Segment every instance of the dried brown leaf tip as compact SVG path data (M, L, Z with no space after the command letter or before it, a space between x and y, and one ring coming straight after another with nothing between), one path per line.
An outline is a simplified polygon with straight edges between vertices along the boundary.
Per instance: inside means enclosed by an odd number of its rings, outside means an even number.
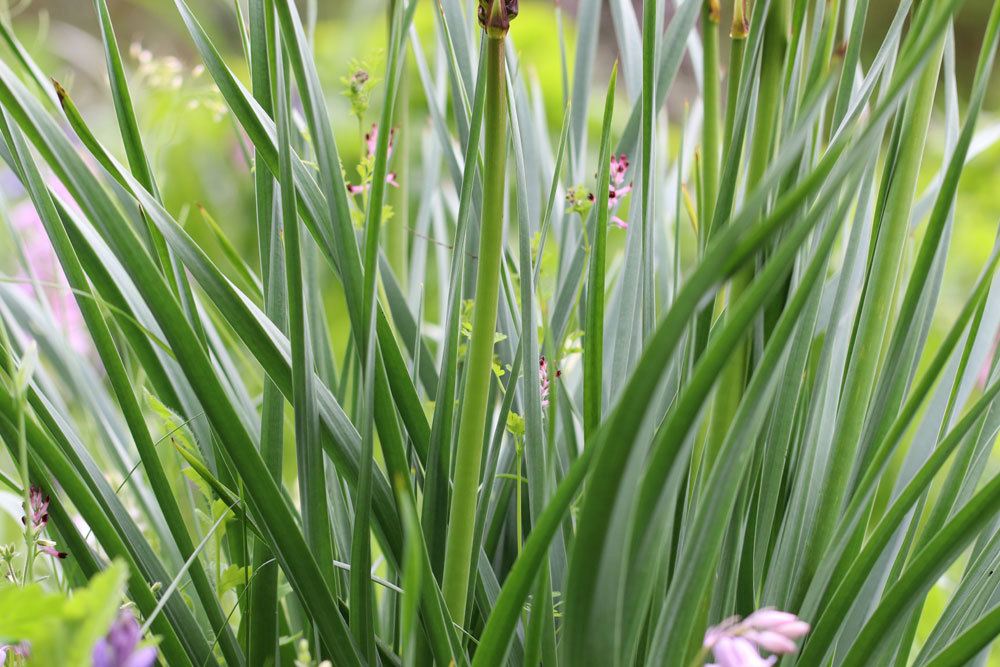
M732 39L746 39L749 32L749 9L747 0L735 0L734 5L733 20L730 35Z
M504 37L509 29L511 20L518 15L518 0L480 0L478 7L478 17L480 25L484 28L491 37Z
M51 81L55 89L58 98L61 105L65 103L64 102L68 97L68 93L64 88L56 79L52 78Z

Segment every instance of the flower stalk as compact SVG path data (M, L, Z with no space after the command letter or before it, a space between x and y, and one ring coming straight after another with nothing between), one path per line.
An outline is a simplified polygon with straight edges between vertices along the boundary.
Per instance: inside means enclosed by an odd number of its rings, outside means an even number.
M719 185L720 161L720 94L719 49L720 13L719 0L705 0L702 12L704 87L704 117L702 143L702 185L701 220L711 220L714 215L715 202Z
M753 191L761 181L769 165L778 124L776 120L781 114L781 103L784 98L782 80L788 40L789 2L782 0L772 5L766 21L757 107L747 175L747 192ZM703 480L710 471L742 399L750 364L750 341L744 341L735 347L731 358L723 370L711 415L704 453L704 465L700 468ZM737 273L731 280L728 297L728 309L732 309L754 278L753 267L747 266ZM737 103L734 97L728 102L731 107Z
M478 20L486 33L486 92L484 130L484 190L478 259L475 302L455 460L455 475L446 548L443 581L443 593L454 622L464 623L467 601L479 478L487 416L497 313L504 224L505 156L507 145L507 121L505 67L505 43L510 21L517 13L517 0L480 0Z

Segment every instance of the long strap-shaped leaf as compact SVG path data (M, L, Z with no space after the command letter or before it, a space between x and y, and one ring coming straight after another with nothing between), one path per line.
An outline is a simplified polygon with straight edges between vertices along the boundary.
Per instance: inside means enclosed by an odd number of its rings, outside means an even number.
M360 315L354 316L354 306L360 312L360 260L347 207L346 195L338 161L332 161L336 174L328 177L326 168L320 170L320 175L340 181L340 188L332 186L333 195L328 196L317 184L313 173L297 158L292 162L300 200L300 214L326 258L338 272L356 276L357 280L344 278L346 287L349 281L356 288L347 291L352 310L352 326L360 322ZM377 322L380 355L377 359L376 388L380 435L384 447L393 454L392 464L398 463L396 454L403 448L392 404L393 399L421 459L425 458L429 429L426 417L389 324L380 309ZM183 0L174 1L205 62L206 67L255 148L258 157L273 174L278 174L276 136L274 125L226 66L218 52ZM288 53L300 87L312 92L308 97L322 100L322 95L307 83L303 86L308 55L295 12L282 7L283 1L277 3L286 45L296 46ZM339 249L342 245L354 251L342 263ZM314 135L324 132L321 125L311 130ZM324 116L325 132L331 132ZM343 242L348 234L351 243Z
M177 223L161 216L152 216L168 243L226 319L286 397L292 399L290 344L285 336L250 299L237 290ZM316 388L321 424L325 432L322 444L347 480L353 482L358 476L360 437L349 419L326 386L317 380ZM375 488L376 512L380 520L380 528L388 541L390 556L398 555L401 536L388 485L383 478L377 478ZM126 187L131 188L123 170L96 140L76 111L69 98L63 96L63 105L72 126L91 148L96 151L112 175ZM100 270L100 263L93 261L85 265L90 273ZM110 290L114 284L114 280L105 280Z
M44 115L6 66L0 66L0 99L92 221L96 223L132 276L136 286L153 313L225 450L245 483L253 508L261 517L287 576L317 621L318 632L330 650L347 664L360 662L329 588L321 583L318 565L306 546L294 514L268 471L233 405L228 398L209 358L153 261L105 191L100 187L83 162L51 120ZM162 231L176 225L166 212L129 174L124 174L143 207Z
M633 440L649 407L649 401L656 389L663 371L685 332L690 318L705 297L755 253L786 220L791 211L780 206L771 216L761 220L753 220L746 216L721 231L708 249L705 258L678 294L673 306L651 336L633 375L616 406L600 430L593 447L589 447L572 463L543 512L536 522L520 556L513 566L481 637L473 664L493 664L503 656L520 607L529 592L539 565L558 526L594 461L595 452L617 451ZM606 473L602 465L602 476L591 479L591 487L599 483L617 484L617 478L604 480L604 475L615 476L620 468L610 467ZM579 533L574 550L593 555L592 545L582 548ZM568 597L574 592L572 588L567 591ZM613 440L615 447L605 445Z
M105 510L97 502L85 483L57 447L34 422L29 419L26 423L29 449L60 483L61 488L91 529L97 539L109 556L126 560L132 573L130 578L129 593L143 613L151 613L157 604L156 599L147 582L154 581L157 573L152 573L134 556ZM207 644L202 636L201 647L197 646L197 625L192 621L186 626L175 616L169 620L163 616L154 626L155 632L162 637L161 648L172 664L193 665L207 656ZM0 418L0 434L7 443L16 443L16 427L4 416ZM0 415L14 415L13 398L4 386L0 394Z
M110 330L96 303L90 298L78 297L77 301L129 427L159 505L182 556L187 559L194 551L194 547L160 460L124 364L113 342ZM12 129L5 117L2 129L13 154L20 162L21 176L35 204L71 287L85 293L89 288L87 278L55 207L20 133ZM200 561L192 562L191 575L202 606L211 619L214 631L222 637L221 645L229 660L239 664L243 661L242 654L225 620L221 607Z
M984 526L995 517L1000 508L1000 476L996 476L959 511L915 557L898 582L888 592L867 622L841 663L846 666L865 665L894 627L907 617L903 612L912 606L932 585Z

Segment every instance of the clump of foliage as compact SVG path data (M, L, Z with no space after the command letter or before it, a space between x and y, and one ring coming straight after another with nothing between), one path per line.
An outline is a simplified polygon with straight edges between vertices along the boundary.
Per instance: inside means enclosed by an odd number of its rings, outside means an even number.
M104 144L68 90L53 83L1 22L8 53L0 62L0 157L24 188L18 275L0 286L0 433L12 468L0 481L25 501L24 547L1 549L0 662L52 654L63 664L239 665L767 665L961 664L980 659L1000 629L1000 480L989 461L1000 425L995 347L1000 321L996 248L938 339L930 337L960 209L955 206L962 171L973 150L1000 35L1000 2L993 2L967 98L959 100L952 21L963 0L901 1L871 60L862 55L869 0L699 0L612 2L607 27L600 0L580 0L574 51L556 24L564 90L540 87L517 49L518 23L534 9L515 0L478 0L473 17L459 0L428 3L434 37L413 29L416 0L388 2L384 67L351 62L341 79L359 135L335 136L310 30L293 0L236 2L243 63L224 57L185 0L172 2L202 60L190 72L251 148L253 169L229 176L253 181L254 220L202 213L218 245L201 246L165 200L132 101L143 82L183 88L185 66L136 50L139 75L128 75L105 0L94 0L120 143ZM598 134L588 132L599 37L612 26L620 56L606 83ZM699 98L678 115L667 100L686 57L696 69ZM255 229L256 257L245 257L223 231L236 226ZM946 146L939 164L928 146L938 124ZM566 112L555 126L545 114L554 95ZM359 165L344 165L340 150L361 145Z

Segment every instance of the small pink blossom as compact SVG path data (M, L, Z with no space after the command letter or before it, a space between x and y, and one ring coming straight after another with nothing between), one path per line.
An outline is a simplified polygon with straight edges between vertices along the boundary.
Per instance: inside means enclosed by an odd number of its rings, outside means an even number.
M0 667L3 667L6 663L8 655L24 659L27 659L30 655L30 645L26 642L22 642L12 645L0 645Z
M133 614L129 611L122 611L111 627L107 635L94 646L92 653L92 663L94 667L151 667L155 664L157 656L156 647L150 646L140 648L139 644L141 640L141 629Z
M364 136L367 153L366 157L371 158L375 155L377 144L379 129L377 123L373 123L370 130ZM347 192L352 195L360 194L367 191L370 187L370 183L366 182L359 184L347 184ZM395 172L389 171L386 176L385 182L389 185L396 188L400 187ZM387 157L387 161L391 156L393 151L396 132L396 128L391 128Z
M38 546L38 551L53 558L61 559L65 559L69 556L66 552L62 552L57 549L51 544L46 541L39 541Z
M376 152L379 129L377 123L373 123L369 132L365 133L365 140L368 156L374 156ZM396 133L396 128L392 128L390 131L390 135L388 151L388 156L392 155Z
M754 612L741 621L738 617L731 617L708 629L704 637L703 646L714 655L716 662L709 664L715 667L762 667L775 664L777 655L795 652L797 648L795 641L808 633L811 627L794 614L769 608L763 608ZM760 656L761 649L773 655L767 658Z
M46 526L49 518L48 510L50 502L50 497L44 494L39 487L32 485L29 490L29 505L25 510L25 515L22 519L22 524L27 525L29 519L35 538L35 543L39 551L54 558L65 559L67 554L56 549L56 543L50 540L43 539L39 536Z
M541 355L539 365L539 377L541 401L542 407L548 407L549 403L549 389L550 387L548 373L548 365L545 357Z
M50 502L50 496L44 495L40 488L36 486L31 486L29 490L29 497L30 507L26 516L22 521L23 524L29 517L35 529L41 529L47 524L48 518L48 509Z
M628 223L615 214L622 201L632 190L632 183L625 184L625 177L630 165L627 155L623 153L620 155L611 157L609 194L608 207L612 214L611 221L621 229L628 229Z
M713 650L717 663L710 663L705 667L770 667L778 660L774 655L764 659L759 653L756 648L748 639L741 637L730 637L726 636L719 639Z

